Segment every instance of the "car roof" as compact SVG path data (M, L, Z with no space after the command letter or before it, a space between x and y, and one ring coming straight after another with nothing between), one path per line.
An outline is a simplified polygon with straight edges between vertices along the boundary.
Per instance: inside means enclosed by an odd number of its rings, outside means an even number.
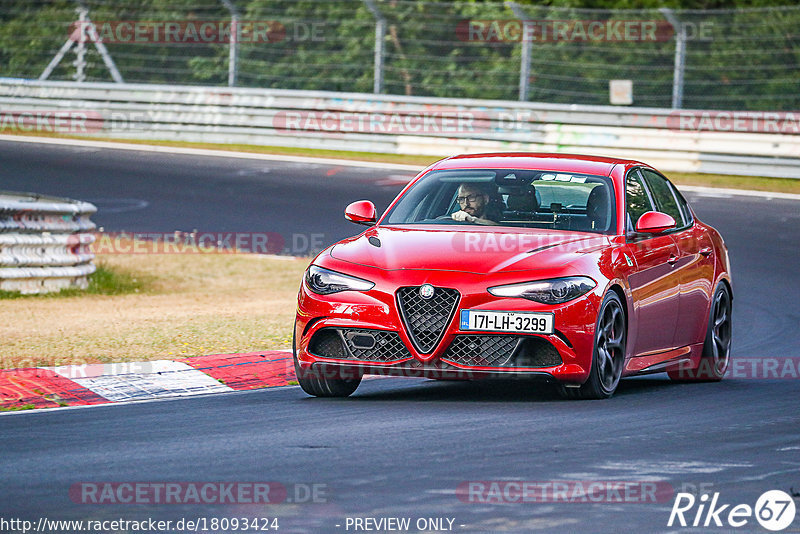
M644 164L634 160L598 156L552 153L488 153L484 154L470 154L454 156L443 160L433 165L430 170L493 168L518 169L528 169L561 172L575 172L586 174L608 176L615 165L622 164L627 166Z

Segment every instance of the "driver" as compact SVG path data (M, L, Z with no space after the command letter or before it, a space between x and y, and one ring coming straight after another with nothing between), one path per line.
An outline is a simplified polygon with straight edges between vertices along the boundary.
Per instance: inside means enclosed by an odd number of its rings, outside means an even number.
M502 211L499 198L495 198L497 195L495 189L491 184L475 183L463 183L458 187L457 197L457 201L461 209L451 215L452 219L456 221L487 225L497 225Z

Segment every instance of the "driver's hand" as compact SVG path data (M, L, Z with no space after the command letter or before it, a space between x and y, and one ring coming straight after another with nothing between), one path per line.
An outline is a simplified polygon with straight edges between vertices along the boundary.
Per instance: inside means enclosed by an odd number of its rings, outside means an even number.
M461 210L452 214L451 216L453 220L461 222L474 222L476 218Z

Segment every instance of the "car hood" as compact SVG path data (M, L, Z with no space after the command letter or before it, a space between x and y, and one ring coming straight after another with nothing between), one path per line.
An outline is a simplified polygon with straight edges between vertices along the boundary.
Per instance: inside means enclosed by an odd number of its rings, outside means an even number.
M339 260L367 266L390 270L400 269L439 270L481 273L505 272L562 266L587 253L598 252L609 244L608 236L589 233L546 230L486 227L453 229L442 226L417 226L374 227L358 236L344 240L333 247L330 252L331 256Z

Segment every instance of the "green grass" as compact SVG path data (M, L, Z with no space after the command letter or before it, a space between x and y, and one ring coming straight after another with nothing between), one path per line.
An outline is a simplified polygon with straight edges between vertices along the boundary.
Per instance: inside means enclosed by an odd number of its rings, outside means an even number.
M36 294L24 294L18 291L10 291L0 290L0 300L5 300L27 298L60 298L87 295L120 295L145 292L148 286L146 276L138 275L100 263L95 272L88 276L88 289L68 288L56 292Z
M276 259L250 254L131 254L99 253L96 262L104 268L94 277L91 289L83 292L71 290L63 295L22 298L16 293L13 299L0 302L0 368L9 368L185 358L190 356L283 349L291 345L292 324L296 314L297 290L309 260L286 258Z
M89 277L89 286L85 292L89 294L106 295L117 295L135 293L141 292L146 289L146 281L142 275L135 275L129 272L121 270L117 268L112 268L102 263L97 266L97 270Z
M738 176L694 173L679 173L666 173L667 177L677 185L690 185L723 188L752 190L799 194L800 190L800 179L783 178Z
M0 407L0 412L7 412L16 411L29 410L36 409L35 405L31 404L24 404L26 405L16 406Z

